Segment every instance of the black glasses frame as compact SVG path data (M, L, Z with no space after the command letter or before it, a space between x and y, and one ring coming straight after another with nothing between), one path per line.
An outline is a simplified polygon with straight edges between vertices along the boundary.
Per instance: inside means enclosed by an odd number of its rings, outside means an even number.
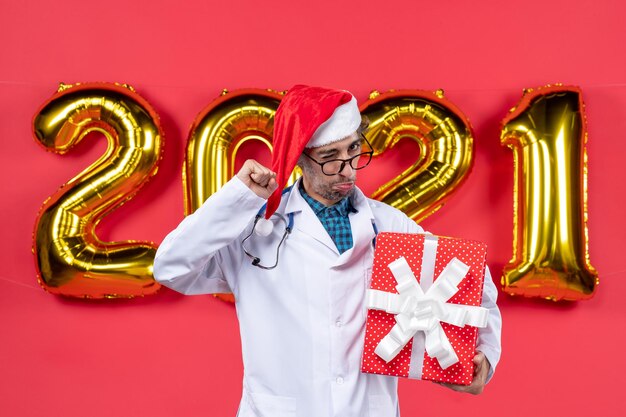
M374 151L371 145L364 135L361 134L362 139L365 141L371 150L372 151L364 152L360 153L350 158L346 159L335 159L323 162L319 162L305 152L302 153L311 160L320 166L323 174L329 176L337 175L342 172L346 165L346 164L350 164L351 168L355 170L359 170L364 168L368 166L371 161ZM336 162L341 161L341 166L337 172L329 174L324 171L324 165L331 163ZM368 156L368 162L364 165L360 167L356 167L353 165L353 161L360 157Z

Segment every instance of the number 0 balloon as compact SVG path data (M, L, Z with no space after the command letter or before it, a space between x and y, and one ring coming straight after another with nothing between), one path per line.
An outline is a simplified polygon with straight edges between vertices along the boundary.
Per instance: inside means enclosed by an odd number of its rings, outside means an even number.
M47 150L62 154L66 153L89 133L95 131L102 133L108 141L108 148L104 155L45 201L37 220L34 236L34 252L39 280L43 287L52 293L78 297L99 298L129 297L153 293L160 287L152 278L152 267L156 246L146 242L102 242L95 234L96 225L106 215L135 195L139 188L156 172L162 145L162 134L157 114L150 105L129 87L102 83L93 83L73 86L62 85L59 90L35 115L33 125L35 138Z
M597 273L590 263L588 249L586 183L587 162L585 145L587 137L584 107L580 90L576 87L548 86L534 91L526 91L520 103L504 120L501 141L513 150L515 170L513 259L504 268L502 282L506 293L559 300L578 300L592 298L598 282Z
M271 138L273 130L274 115L282 97L280 93L271 90L253 89L247 89L231 92L224 90L222 95L202 110L194 120L189 134L183 175L185 202L185 214L189 215L199 208L207 198L220 189L235 173L235 159L238 151L247 141L260 141L272 149ZM234 297L230 294L216 294L217 297L225 301L234 302ZM292 175L291 183L295 182L295 175Z

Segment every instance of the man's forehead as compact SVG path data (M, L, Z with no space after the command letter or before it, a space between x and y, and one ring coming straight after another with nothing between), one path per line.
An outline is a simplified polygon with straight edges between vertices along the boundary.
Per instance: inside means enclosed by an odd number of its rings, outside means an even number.
M313 148L309 148L315 152L324 152L335 149L342 149L349 146L354 142L361 139L360 138L356 131L350 135L344 138L332 143L319 147Z

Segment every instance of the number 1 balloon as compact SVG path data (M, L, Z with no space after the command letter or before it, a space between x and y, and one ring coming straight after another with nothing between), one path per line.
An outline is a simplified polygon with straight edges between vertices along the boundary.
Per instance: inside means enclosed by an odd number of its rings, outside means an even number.
M598 282L598 274L589 261L587 222L587 160L585 147L587 136L584 108L580 90L576 87L549 86L535 90L527 90L520 102L504 120L501 135L501 143L513 149L515 170L513 259L504 267L502 282L505 293L558 300L579 300L592 298Z

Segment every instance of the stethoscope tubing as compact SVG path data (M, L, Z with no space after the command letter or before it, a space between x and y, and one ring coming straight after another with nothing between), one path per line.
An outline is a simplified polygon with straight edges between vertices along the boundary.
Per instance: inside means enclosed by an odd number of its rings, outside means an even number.
M252 265L256 266L262 269L269 270L274 269L278 264L280 248L287 237L293 229L294 221L294 213L288 213L288 221L285 221L284 217L277 214L277 216L286 224L285 230L276 250L276 260L273 266L265 266L260 263L261 261L259 257L255 256L248 251L245 246L245 242L253 235L258 222L263 216L266 210L267 204L266 202L259 210L256 215L251 231L242 241L242 248L245 254L252 259ZM293 187L293 185L284 189L281 194L281 199L286 193L290 193Z

